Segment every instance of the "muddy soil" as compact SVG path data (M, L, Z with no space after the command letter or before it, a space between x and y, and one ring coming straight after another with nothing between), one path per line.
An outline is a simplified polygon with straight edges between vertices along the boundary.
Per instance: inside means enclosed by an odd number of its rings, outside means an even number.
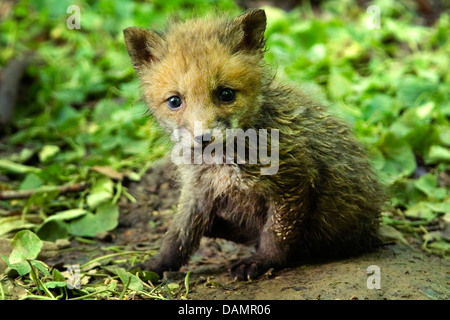
M375 252L343 260L310 262L299 266L278 271L269 271L260 279L248 282L239 282L232 280L227 271L233 262L254 252L252 248L221 239L203 238L199 249L191 259L189 263L178 272L165 273L166 280L183 284L186 272L190 271L190 292L187 298L194 299L368 299L372 300L385 299L450 299L450 261L423 251L410 245L399 243L394 241ZM137 199L136 203L122 202L121 207L121 215L120 226L114 232L114 242L118 244L145 246L157 248L175 212L179 193L177 186L171 176L173 170L162 160L149 170L146 176L138 183L129 184L128 191ZM372 287L373 271L368 273L369 266L379 267L380 290Z

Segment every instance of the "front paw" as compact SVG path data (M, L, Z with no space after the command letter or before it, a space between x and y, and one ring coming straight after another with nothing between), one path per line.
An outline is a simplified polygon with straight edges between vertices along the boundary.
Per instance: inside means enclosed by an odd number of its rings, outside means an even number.
M270 268L270 264L266 261L260 257L251 256L251 257L240 260L232 265L229 271L232 277L240 281L255 279L266 272Z

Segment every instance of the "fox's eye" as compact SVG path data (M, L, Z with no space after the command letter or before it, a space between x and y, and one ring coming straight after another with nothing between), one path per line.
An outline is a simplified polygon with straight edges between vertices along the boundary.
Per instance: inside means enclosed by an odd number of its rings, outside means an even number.
M220 101L229 103L230 102L234 101L236 94L234 90L227 88L220 90L219 95L219 97Z
M182 101L180 97L176 96L171 96L167 101L168 107L173 110L175 110L181 107L182 103Z

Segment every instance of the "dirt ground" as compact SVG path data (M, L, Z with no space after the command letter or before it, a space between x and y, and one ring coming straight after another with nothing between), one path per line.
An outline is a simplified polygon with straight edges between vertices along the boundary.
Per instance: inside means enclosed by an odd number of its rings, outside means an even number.
M231 264L241 258L252 254L252 248L221 239L203 238L199 249L191 258L190 262L178 272L165 273L166 282L178 282L183 289L180 295L184 293L184 282L186 274L190 270L188 299L198 300L221 299L246 300L263 299L295 299L299 300L310 299L332 300L337 299L404 300L431 299L435 300L450 299L450 261L424 252L420 248L389 240L390 244L374 252L357 257L342 260L309 262L299 266L275 271L271 270L259 279L248 282L233 281L227 271ZM108 254L100 247L125 246L126 250L145 250L158 248L176 210L179 192L176 184L170 176L173 171L162 161L151 168L140 182L127 184L128 191L137 201L133 203L123 197L119 203L121 208L118 228L112 231L98 236L93 243L82 243L72 240L69 250L61 252L57 255L51 253L51 258L38 257L50 265L56 267L71 264L82 264L98 256ZM373 275L367 271L369 266L379 266L380 289L368 289L368 279ZM7 255L9 250L4 249L0 241L0 252ZM54 243L45 243L50 246L45 251L55 250ZM24 293L18 291L12 295L19 297ZM0 264L0 270L6 267Z
M244 256L250 255L254 249L221 239L203 238L199 249L191 259L189 264L177 272L165 273L166 280L183 283L186 272L190 271L190 288L189 299L366 299L374 300L385 299L450 299L450 261L402 243L392 243L375 252L349 259L334 261L320 261L278 271L270 271L261 278L250 282L236 282L228 275L227 270L231 263ZM157 247L173 216L179 194L177 186L170 177L171 170L162 161L151 169L141 182L128 185L129 191L138 201L132 204L127 202L122 204L120 226L114 233L116 243L153 247ZM370 275L367 270L369 266L378 266L380 271L380 289L369 289L367 283Z

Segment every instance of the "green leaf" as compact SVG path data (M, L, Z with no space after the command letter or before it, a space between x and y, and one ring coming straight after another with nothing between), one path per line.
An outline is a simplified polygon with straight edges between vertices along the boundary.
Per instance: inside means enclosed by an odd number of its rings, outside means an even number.
M405 216L411 218L424 220L429 222L429 221L433 220L436 216L436 214L431 210L426 202L420 202L412 206L405 211Z
M428 154L426 157L426 162L429 163L437 163L445 161L446 162L450 162L450 149L448 148L437 145L434 145L430 147Z
M171 283L167 284L168 289L172 291L173 290L179 289L179 287L180 287L178 283L172 282L174 283Z
M411 107L415 105L416 101L422 94L426 93L430 94L436 87L436 85L425 80L415 77L409 76L405 78L407 79L402 79L397 95L398 99L403 103L405 107Z
M27 260L31 260L36 259L44 243L39 239L39 237L32 232L28 230L24 230L17 232L11 243L11 246L13 249L9 257L2 256L3 260L7 263L10 268L16 270L21 276L26 274L30 272L31 268L27 261Z
M22 276L28 274L31 270L31 268L27 261L22 261L12 264L9 261L8 257L2 255L2 258L7 264L10 268L16 270L19 275Z
M31 190L39 188L43 183L42 179L41 179L34 173L28 173L25 178L22 182L19 187L19 190Z
M69 223L69 230L71 234L78 236L82 236L93 237L100 232L103 232L113 230L118 224L119 210L117 206L109 203L104 203L99 206L96 211L96 214L89 213L78 219Z
M430 203L432 202L427 203L427 206L432 210L435 212L442 213L450 213L450 201L444 201L446 202Z
M435 144L440 142L439 133L438 129L433 125L428 124L424 125L420 125L415 127L409 132L405 138L413 148L414 152L423 157L425 157L429 151L430 147Z
M450 253L450 243L443 240L441 241L436 241L431 243L426 246L436 251L442 255L446 255L446 254Z
M394 100L392 97L385 94L376 94L369 99L365 104L364 114L364 118L371 123L376 123L385 119L390 116L396 115L397 110L395 110Z
M65 221L74 219L89 213L89 211L82 209L71 209L69 210L61 211L55 214L54 214L46 219L45 222L47 222L55 220Z
M36 231L37 235L42 239L46 241L55 241L59 239L65 239L69 237L69 225L63 221L53 220L54 221L45 222L41 225L39 227Z
M54 281L59 281L57 282L64 281L65 283L66 279L63 275L62 275L60 271L56 269L53 269L52 272L52 277Z
M55 122L61 129L67 129L73 126L76 122L80 116L79 112L77 111L73 108L71 106L65 105L60 110L56 117ZM61 93L67 93L70 95L74 94L72 93L74 92L63 91L57 92L59 91L55 91L54 96L58 96L63 99L67 99L63 97ZM71 97L67 97L68 101ZM78 98L73 99L77 101Z
M393 239L398 241L404 244L408 245L408 241L405 239L403 234L392 226L385 224L387 225L382 225L379 230L379 235L383 238ZM387 217L383 217L384 221L388 220Z
M145 140L123 139L125 140L120 140L120 144L122 145L123 151L126 154L138 154L146 151L149 150L149 141Z
M58 162L54 161L49 164L45 166L39 174L40 178L41 178L45 181L54 182L52 183L59 182L64 182L68 180L68 175L75 173L75 168L62 162Z
M371 148L373 149L368 150L368 156L372 167L378 172L382 170L385 165L386 162L384 157L382 153L379 149L375 148Z
M8 233L15 230L31 228L35 226L36 225L22 220L20 216L14 216L10 217L0 218L0 236Z
M49 267L41 261L37 260L31 260L30 262L32 266L36 268L40 271L46 276L50 276L49 269Z
M11 246L13 249L9 257L9 262L13 264L25 260L31 260L36 259L43 245L43 243L36 234L28 230L24 230L17 232L11 243Z
M89 211L82 209L71 209L69 210L61 211L49 217L38 227L37 232L40 238L49 241L55 241L58 239L63 239L68 237L70 228L69 224L64 221L70 221L90 213Z
M4 171L9 173L20 174L24 174L33 172L36 173L41 171L41 169L34 167L24 165L20 164L4 159L0 159L0 171Z
M450 146L450 125L447 127L442 126L438 128L435 129L439 132L440 138L440 139L445 145Z
M416 114L419 119L427 119L431 117L433 109L434 109L435 105L433 102L428 102L420 106L416 109Z
M44 285L45 287L50 289L66 287L67 285L68 284L64 281L47 281L49 282L45 282Z
M112 199L113 198L114 184L112 180L106 177L100 177L95 183L92 187L90 192L86 199L88 206L92 209L94 209L101 204Z
M331 74L328 80L328 90L330 93L331 97L337 100L342 98L346 96L352 92L352 87L351 83L347 78L336 72Z
M41 150L39 153L39 158L42 163L45 163L52 159L54 156L60 152L60 148L58 146L52 145L45 145Z
M25 148L21 150L19 157L20 162L22 163L28 160L33 156L34 152L33 150L28 148Z
M159 278L158 274L152 271L138 271L136 272L136 276L137 276L145 282L151 281L149 282L153 283L156 283L159 279Z
M413 173L416 167L415 157L411 149L411 148L405 140L396 138L393 133L388 132L384 137L380 149L383 153L385 159L385 163L382 169L381 175L386 183L390 184L403 177L406 177Z
M128 272L121 268L117 268L116 270L119 277L124 285L128 283L129 281L129 285L128 287L130 290L139 291L143 289L143 285L138 277Z
M442 200L445 196L447 192L446 191L446 190L437 186L438 184L437 177L429 173L427 173L419 178L415 183L415 187L423 192L428 196L433 199Z
M59 196L60 192L61 191L57 190L55 186L41 186L40 188L36 189L34 194L31 195L27 202L36 206L40 206L43 207L48 205L48 203L55 199Z

